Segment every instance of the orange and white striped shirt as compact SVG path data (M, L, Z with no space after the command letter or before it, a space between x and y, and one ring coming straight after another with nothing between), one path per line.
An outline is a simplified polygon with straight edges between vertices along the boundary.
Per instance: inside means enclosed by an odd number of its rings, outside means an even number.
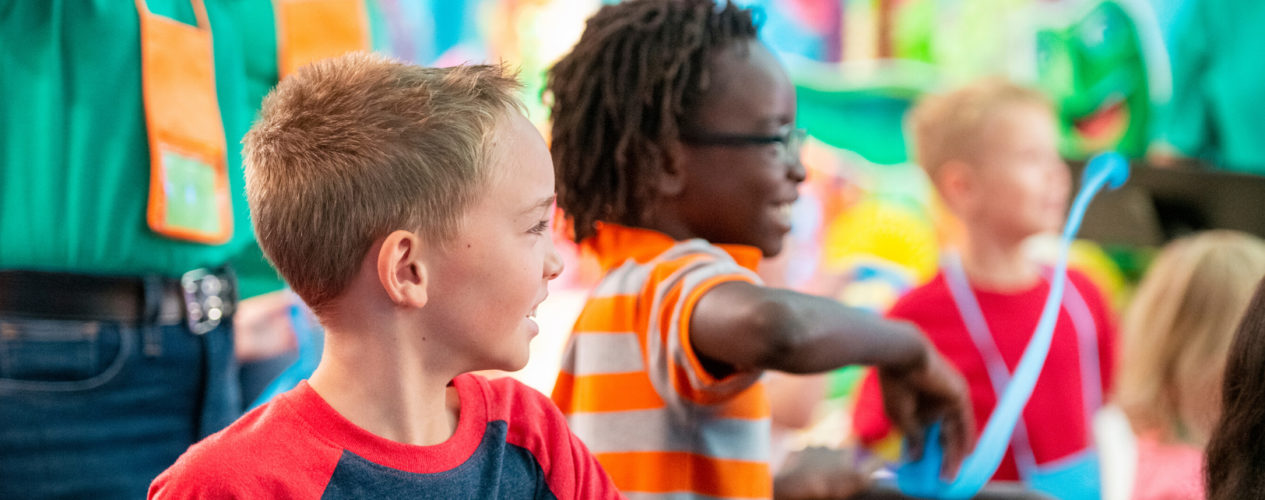
M575 325L552 397L567 417L572 430L589 447L623 494L633 498L679 499L770 498L772 491L769 467L769 404L758 372L740 372L719 380L705 372L691 346L689 325L693 308L704 294L718 284L733 281L761 282L753 271L761 256L757 248L712 244L700 239L677 241L659 232L608 224L599 225L596 235L584 241L586 249L596 251L604 276L592 292Z

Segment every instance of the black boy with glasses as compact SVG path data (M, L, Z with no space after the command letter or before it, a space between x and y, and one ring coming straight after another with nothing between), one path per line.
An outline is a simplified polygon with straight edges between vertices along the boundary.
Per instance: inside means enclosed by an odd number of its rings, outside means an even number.
M552 152L557 176L558 202L574 225L575 239L597 253L604 274L577 321L553 398L622 492L647 496L770 497L768 403L758 377L766 369L808 374L859 362L879 366L888 406L908 436L919 436L935 419L944 419L949 470L954 468L970 445L972 424L960 377L945 364L913 326L886 321L827 299L763 286L752 271L759 258L778 254L791 223L790 209L805 174L798 155L804 132L795 129L795 89L775 56L758 39L751 11L709 0L639 0L606 6L590 19L578 44L550 71L547 94L552 100ZM819 483L831 497L849 495L865 481L838 481Z

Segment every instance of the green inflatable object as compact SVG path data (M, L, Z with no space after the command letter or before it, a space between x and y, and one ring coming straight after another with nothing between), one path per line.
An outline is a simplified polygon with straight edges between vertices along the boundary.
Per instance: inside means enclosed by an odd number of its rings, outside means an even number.
M1038 63L1041 85L1055 100L1059 107L1064 142L1062 146L1064 156L1075 159L1083 159L1096 152L1113 149L1131 157L1141 157L1146 151L1148 134L1147 127L1151 117L1151 90L1147 72L1147 61L1138 22L1121 3L1109 0L1100 3L1065 28L1040 30L1037 34Z

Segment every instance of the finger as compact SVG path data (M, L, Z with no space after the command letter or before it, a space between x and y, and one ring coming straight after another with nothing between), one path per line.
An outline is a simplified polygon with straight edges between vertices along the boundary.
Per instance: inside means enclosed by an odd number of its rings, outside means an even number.
M961 464L965 457L967 452L964 446L965 439L962 434L960 427L951 420L946 420L942 426L942 430L940 438L942 450L945 450L944 457L940 472L942 477L949 478L956 477Z
M906 441L906 446L912 451L916 448L917 430L916 418L903 389L898 391L894 387L889 390L885 390L885 408L888 418L895 429L903 435Z
M959 407L957 412L949 414L943 423L943 446L946 451L946 460L942 469L942 473L950 477L955 477L962 463L972 450L974 446L974 423L970 417L969 409Z
M902 426L902 431L904 435L906 445L910 460L918 460L922 458L924 449L925 434L925 430L916 425L912 427Z

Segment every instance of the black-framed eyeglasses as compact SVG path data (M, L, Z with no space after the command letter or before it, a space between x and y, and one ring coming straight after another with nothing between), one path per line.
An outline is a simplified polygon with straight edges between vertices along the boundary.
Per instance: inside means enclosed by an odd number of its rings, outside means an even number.
M807 134L803 128L796 128L777 135L756 135L719 133L687 131L681 133L681 141L689 144L709 146L753 146L774 144L778 145L779 159L787 163L800 162L800 151Z

